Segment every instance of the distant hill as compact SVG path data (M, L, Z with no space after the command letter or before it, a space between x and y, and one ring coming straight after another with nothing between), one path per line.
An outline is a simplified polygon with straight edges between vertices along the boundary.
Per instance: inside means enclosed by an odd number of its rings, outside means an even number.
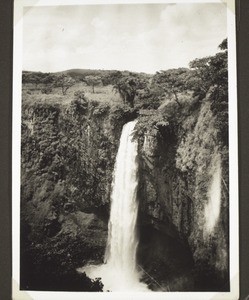
M150 81L153 75L151 75L144 73L138 73L132 72L125 70L126 71L108 70L104 70L82 69L70 69L62 71L50 73L46 72L46 73L41 72L29 71L23 71L22 78L22 83L27 85L27 83L36 85L41 84L51 84L52 81L56 80L56 76L57 77L61 75L65 75L69 76L77 82L86 82L86 76L96 76L100 77L103 85L111 85L115 84L115 79L117 75L116 72L121 73L121 76L137 75L139 77L146 78Z
M99 76L104 77L110 74L116 70L101 70L83 69L71 69L69 70L68 70L56 73L57 74L66 74L70 76L75 79L81 80L85 78L85 77L90 75L95 76Z
M113 72L117 72L119 70L108 70L84 69L68 69L70 70L66 70L58 72L47 72L27 71L23 71L23 74L30 74L32 73L36 75L47 74L52 74L59 75L66 74L76 79L82 79L86 76L92 75L95 76L99 76L103 77L112 74ZM131 73L135 74L139 74L150 77L153 75L142 72L131 72L127 70L125 70L120 72L124 75L128 75Z

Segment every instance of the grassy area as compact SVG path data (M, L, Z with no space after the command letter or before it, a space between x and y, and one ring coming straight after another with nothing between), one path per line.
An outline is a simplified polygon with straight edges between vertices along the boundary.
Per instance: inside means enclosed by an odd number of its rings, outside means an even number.
M62 105L66 105L70 103L74 98L74 94L76 91L83 90L85 93L87 99L91 101L92 100L106 103L115 104L123 102L120 95L114 91L112 85L104 86L96 86L94 94L91 87L82 82L83 83L77 83L67 90L66 96L62 94L61 88L53 88L52 93L48 94L44 94L40 91L45 87L42 85L38 85L36 88L35 84L23 84L22 93L22 98L23 104L33 104L38 102L43 103L58 103Z

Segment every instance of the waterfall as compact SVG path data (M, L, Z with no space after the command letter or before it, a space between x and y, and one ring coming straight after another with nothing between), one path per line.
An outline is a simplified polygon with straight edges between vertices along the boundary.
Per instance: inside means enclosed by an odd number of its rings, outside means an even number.
M212 174L213 174L210 186L209 185L208 198L208 202L205 208L205 212L206 225L205 223L206 231L208 234L212 233L217 222L220 214L221 196L221 159L219 154L216 154L213 159L213 165L211 169Z
M147 290L146 285L140 282L136 264L136 253L138 242L136 231L136 226L138 206L136 197L138 181L137 174L138 169L137 160L137 142L132 140L132 133L135 127L136 121L132 121L124 125L120 139L120 143L116 159L113 177L112 188L110 217L108 225L108 238L105 256L105 264L100 266L88 266L82 269L90 278L100 278L104 285L104 290L119 291L140 291Z
M117 269L123 277L136 275L136 251L138 242L136 232L136 224L138 205L136 199L138 179L137 178L137 169L138 169L136 160L137 152L137 141L132 141L132 137L131 135L135 125L134 121L124 125L121 137L115 166L111 200L111 207L110 218L108 226L108 239L105 260L111 267Z

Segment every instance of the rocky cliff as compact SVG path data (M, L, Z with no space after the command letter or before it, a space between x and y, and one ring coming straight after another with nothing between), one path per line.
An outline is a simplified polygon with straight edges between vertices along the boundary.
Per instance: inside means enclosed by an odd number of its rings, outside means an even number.
M141 226L151 227L162 233L179 241L187 247L191 253L193 260L193 270L192 274L195 288L204 290L215 289L228 290L229 286L228 262L229 258L228 221L228 157L226 141L220 139L217 117L213 113L211 105L211 99L206 99L202 103L194 102L187 108L180 108L181 114L181 119L176 115L179 108L176 104L169 103L159 109L155 116L146 116L147 121L154 118L154 122L140 138L140 186L139 193ZM165 118L163 122L157 119L159 114ZM162 264L164 254L158 263L158 267ZM167 262L164 262L166 273L168 267ZM168 285L174 285L169 279ZM156 276L156 272L150 271ZM176 106L173 110L171 105ZM189 273L185 276L190 278Z
M63 281L62 275L73 271L90 260L102 261L106 245L109 208L112 174L122 126L130 118L132 113L118 106L112 107L92 101L88 103L77 99L68 105L64 105L41 103L23 105L22 124L22 149L21 192L21 275L21 287L25 289L60 289L60 281ZM91 283L86 282L86 289L94 290L96 286L91 287Z
M182 107L171 101L148 113L122 105L112 105L76 100L67 105L49 104L23 105L22 128L21 245L21 266L24 275L21 279L21 286L25 289L48 289L49 281L58 282L49 289L59 289L63 274L69 274L89 261L102 262L106 245L112 175L122 127L129 120L138 118L137 129L134 138L139 138L139 188L138 193L139 207L138 228L141 239L138 251L139 266L148 271L163 289L178 290L227 290L228 286L228 160L227 145L220 137L217 119L210 98L201 103L190 98ZM100 288L85 278L85 288L94 290ZM152 289L158 289L158 285L152 285Z

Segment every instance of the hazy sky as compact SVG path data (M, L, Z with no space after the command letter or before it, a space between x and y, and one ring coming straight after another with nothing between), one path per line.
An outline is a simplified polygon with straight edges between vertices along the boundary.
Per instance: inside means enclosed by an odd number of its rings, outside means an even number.
M25 8L24 21L23 69L28 70L48 72L60 71L73 68L110 69L137 71L142 71L150 73L176 67L187 66L191 60L213 54L218 51L218 46L227 35L226 30L226 6L221 4L131 4L129 5L92 5L70 6L34 7Z

